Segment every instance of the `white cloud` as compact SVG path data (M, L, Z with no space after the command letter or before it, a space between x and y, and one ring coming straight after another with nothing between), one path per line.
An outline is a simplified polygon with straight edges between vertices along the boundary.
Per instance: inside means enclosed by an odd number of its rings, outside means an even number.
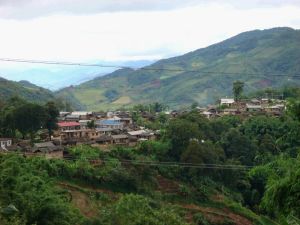
M208 3L190 7L186 7L163 11L126 11L110 13L109 12L86 15L69 15L65 14L40 17L28 20L22 20L0 19L0 28L1 32L0 41L0 57L15 58L21 58L68 61L73 60L83 61L98 60L112 61L117 60L157 59L180 54L218 42L241 32L256 29L262 29L280 26L292 26L296 28L300 28L300 6L292 5L284 6L243 9L235 7L230 4L221 3L215 4Z

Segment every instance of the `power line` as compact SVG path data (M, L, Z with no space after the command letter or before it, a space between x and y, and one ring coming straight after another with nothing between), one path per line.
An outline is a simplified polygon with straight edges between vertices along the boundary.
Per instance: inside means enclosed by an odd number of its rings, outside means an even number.
M127 164L141 166L166 167L174 167L189 168L208 169L212 169L233 170L249 170L255 167L255 166L240 165L228 164L202 164L192 163L174 162L168 161L170 162L156 161L133 160L119 159L102 159L98 157L77 157L69 155L70 156L64 156L61 160L70 161L87 160L91 162L96 161L107 163L118 162L122 164ZM27 155L26 154L19 152L8 152L6 153L25 156ZM41 157L41 155L36 155L32 153L26 156L29 156Z
M189 73L187 72L195 73L210 74L231 75L237 75L258 76L278 76L296 78L300 77L300 74L288 74L260 73L256 73L236 72L232 72L210 71L197 70L175 69L162 68L146 67L132 67L121 65L112 65L100 64L96 64L77 62L67 62L53 61L37 60L27 59L5 58L0 58L0 61L11 62L22 63L41 64L54 65L73 66L94 67L108 68L123 69L139 70L152 71L163 71L172 72Z
M249 170L255 167L255 166L238 165L230 164L202 164L190 163L174 162L148 161L133 160L119 159L102 159L98 157L82 157L68 156L64 156L63 160L69 161L86 160L91 161L89 162L96 161L97 161L105 163L118 162L122 164L126 164L142 166L152 166L156 167L157 166L162 167L160 166L167 167L175 167L188 168L209 169L213 169L234 170ZM17 153L20 154L22 153Z
M20 59L4 58L0 58L0 61L10 62L23 63L40 64L55 65L74 66L94 67L111 68L118 68L123 69L128 68L130 67L114 65L96 64L85 63L75 62L68 62L50 61L38 60L24 59Z

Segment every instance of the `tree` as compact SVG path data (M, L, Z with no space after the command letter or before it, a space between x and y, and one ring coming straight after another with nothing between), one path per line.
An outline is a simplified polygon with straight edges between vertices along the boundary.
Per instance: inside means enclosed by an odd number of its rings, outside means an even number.
M248 165L252 165L253 163L254 158L256 154L257 148L256 144L250 139L246 136L241 134L237 129L233 128L228 131L228 132L224 134L221 140L221 144L225 152L227 158L235 159L239 160L242 164Z
M154 103L149 105L150 109L151 107L151 112L161 112L167 108L164 104L157 102Z
M192 139L201 140L201 137L197 124L196 124L184 119L174 119L176 120L171 120L167 128L166 133L166 138L170 140L171 142L172 147L171 151L169 155L174 158L174 159L179 160L181 155L183 151L187 146Z
M287 105L287 112L294 118L300 121L300 100L293 99L289 99Z
M267 211L270 215L274 215L278 217L283 216L287 217L290 216L294 216L300 219L300 203L299 199L300 187L299 183L300 175L300 164L298 159L294 159L288 158L287 159L279 158L271 164L266 166L271 172L268 173L269 177L268 177L266 186L264 196L261 203L261 207Z
M16 96L14 96L7 101L5 102L0 111L0 134L7 137L15 137L16 135L16 123L14 115L16 108L17 108L23 105L28 104L25 100Z
M92 121L88 121L87 123L87 127L90 129L92 129L96 127L95 122L93 119Z
M198 164L214 164L219 162L221 158L224 158L224 153L223 149L219 147L208 141L202 142L201 141L191 140L189 144L182 154L181 156L181 160L182 162Z
M43 107L37 104L29 103L20 106L15 109L14 116L15 125L18 130L23 136L24 139L27 134L30 134L31 140L33 140L34 134L34 133L45 126L45 122L47 118L47 113L44 107Z
M244 86L244 82L239 81L235 81L233 84L233 93L235 101L238 101L241 97L243 90Z
M195 102L191 104L190 108L191 110L195 110L198 106L199 105Z
M48 132L50 140L51 140L51 135L53 134L53 130L57 129L57 118L59 115L59 111L55 103L53 102L49 102L45 105L45 109L47 114L46 127L48 130Z

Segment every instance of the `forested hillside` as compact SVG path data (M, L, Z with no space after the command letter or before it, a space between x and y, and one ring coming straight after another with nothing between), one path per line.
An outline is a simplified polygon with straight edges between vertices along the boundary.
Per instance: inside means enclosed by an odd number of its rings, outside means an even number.
M178 107L195 103L202 105L213 103L222 96L231 95L231 85L234 80L240 80L245 82L245 86L246 92L251 92L261 88L282 86L300 83L298 77L293 76L300 73L300 31L289 28L275 28L267 30L256 30L243 33L217 44L185 54L185 55L159 61L140 70L123 69L102 77L97 78L93 80L74 87L65 88L58 92L58 95L70 99L83 109L92 109L90 110L113 108L135 104L152 102L154 99L159 102L167 104L172 107Z
M300 212L299 197L300 151L300 112L299 89L290 89L291 93L285 113L280 116L267 116L255 113L248 117L236 115L218 117L213 119L208 119L195 110L183 113L175 118L163 113L153 114L151 119L143 118L141 111L132 110L132 117L137 125L160 130L158 139L141 142L134 147L118 145L95 147L88 145L67 146L64 158L56 159L48 159L38 155L25 157L24 152L1 152L0 157L0 225L67 225L71 224L96 225L138 225L142 224L157 225L279 225L299 224ZM11 137L20 138L20 132L25 136L29 131L33 142L38 136L37 131L44 126L45 121L41 120L39 125L35 125L38 121L27 122L22 125L18 122L13 127L13 118L21 119L30 117L29 113L18 113L27 108L41 109L27 111L40 115L53 111L54 103L49 103L43 107L32 103L22 103L10 100L0 110L0 118L1 126L11 128ZM52 119L46 115L47 128ZM0 130L0 135L5 134L5 130ZM34 130L22 130L27 127Z
M6 100L12 97L17 96L29 101L39 103L44 103L54 98L54 94L49 90L39 87L27 81L22 81L18 82L10 81L0 77L0 100Z

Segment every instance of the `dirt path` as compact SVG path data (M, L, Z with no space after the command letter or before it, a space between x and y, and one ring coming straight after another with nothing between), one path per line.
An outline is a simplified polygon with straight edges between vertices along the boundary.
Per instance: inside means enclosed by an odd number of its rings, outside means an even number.
M81 213L85 216L89 218L96 217L98 212L97 211L93 205L91 201L87 195L81 192L73 190L68 190L71 192L72 198L72 204L79 209Z

